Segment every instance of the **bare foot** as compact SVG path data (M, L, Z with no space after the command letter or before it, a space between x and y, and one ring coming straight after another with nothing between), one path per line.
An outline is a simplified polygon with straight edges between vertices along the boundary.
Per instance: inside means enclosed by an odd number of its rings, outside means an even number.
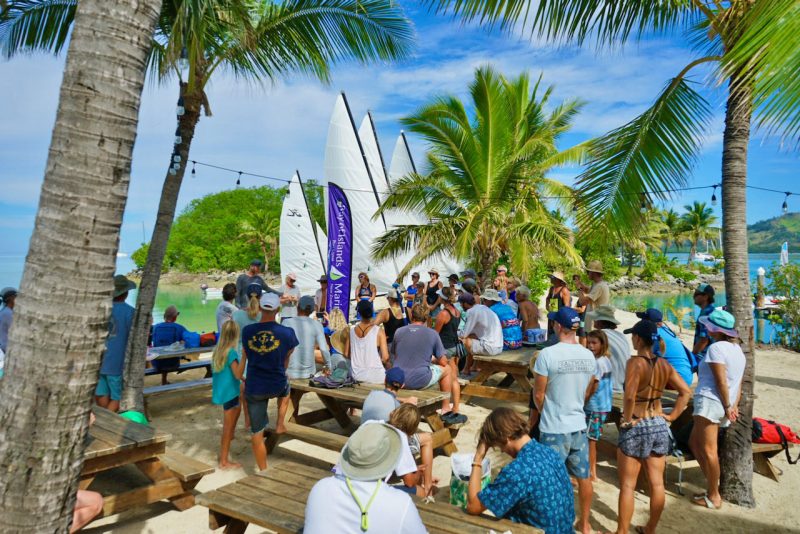
M240 468L243 466L239 463L237 462L227 461L223 461L225 462L220 462L218 467L222 470L227 470Z
M591 481L593 482L597 482L599 479L597 475L596 474L592 474L591 477Z

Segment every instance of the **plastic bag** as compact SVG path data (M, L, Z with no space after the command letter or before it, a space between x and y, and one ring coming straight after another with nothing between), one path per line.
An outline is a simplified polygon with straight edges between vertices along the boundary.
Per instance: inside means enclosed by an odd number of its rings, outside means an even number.
M469 479L472 468L472 462L474 458L474 453L456 453L451 456L450 503L465 509L467 504L468 488ZM482 465L481 489L485 488L491 481L491 464L489 458L484 458Z

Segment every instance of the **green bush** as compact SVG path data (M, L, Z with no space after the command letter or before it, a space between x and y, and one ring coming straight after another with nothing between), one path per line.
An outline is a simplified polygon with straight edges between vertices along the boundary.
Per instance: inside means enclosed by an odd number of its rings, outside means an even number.
M781 343L795 350L800 350L800 265L791 263L785 266L773 265L770 269L768 275L771 280L767 291L773 295L785 297L785 300L781 301L778 310L769 316L770 321L780 326L776 333Z
M639 276L642 280L650 282L663 279L663 275L670 264L670 262L665 255L656 252L648 251L645 263Z
M130 257L135 264L138 269L142 269L145 265L149 249L149 243L143 243L140 247L133 252Z

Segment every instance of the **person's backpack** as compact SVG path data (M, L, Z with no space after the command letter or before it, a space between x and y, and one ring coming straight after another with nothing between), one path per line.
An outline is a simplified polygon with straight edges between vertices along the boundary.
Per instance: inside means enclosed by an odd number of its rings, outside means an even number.
M202 333L200 336L199 347L211 347L216 345L216 334L213 332L206 333Z
M347 364L342 361L336 368L332 370L330 375L319 375L312 377L309 381L310 386L328 389L338 389L344 387L353 387L357 382L353 377Z
M800 444L800 439L794 431L789 427L775 422L776 421L754 417L752 427L752 440L754 443L777 444L782 445L784 451L788 462L793 465L800 461L800 454L797 459L792 459L789 453L789 443Z

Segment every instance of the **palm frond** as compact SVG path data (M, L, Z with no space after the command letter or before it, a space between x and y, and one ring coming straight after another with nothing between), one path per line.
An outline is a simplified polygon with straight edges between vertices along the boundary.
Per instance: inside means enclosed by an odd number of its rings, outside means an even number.
M21 52L44 51L58 55L67 41L72 21L75 15L77 0L15 0L0 12L0 52L8 59Z

